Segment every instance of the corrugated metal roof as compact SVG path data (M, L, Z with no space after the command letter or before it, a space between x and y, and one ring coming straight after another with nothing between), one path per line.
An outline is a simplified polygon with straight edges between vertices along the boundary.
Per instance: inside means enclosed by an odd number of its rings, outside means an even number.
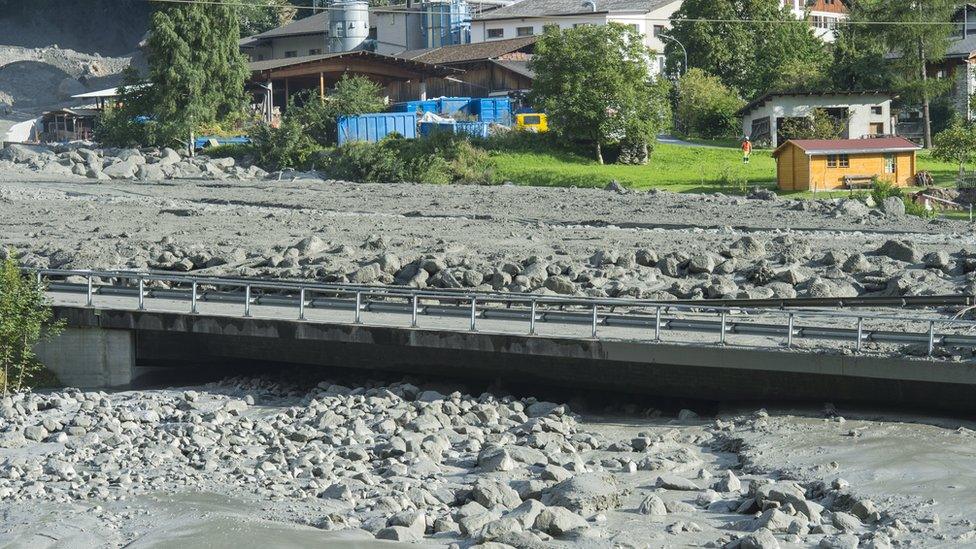
M398 65L421 72L441 76L459 73L464 71L422 61L384 55L362 50L332 53L318 55L258 61L253 61L248 64L250 71L254 73L313 63L321 61L349 57L361 57L380 62Z
M789 140L774 151L774 156L780 153L787 145L792 144L798 147L809 155L816 154L849 154L895 152L912 151L922 149L917 144L903 137L891 137L887 138L841 139L809 139Z
M326 11L301 19L296 20L280 27L242 39L240 45L245 46L263 39L268 39L289 36L326 33L329 26L329 12Z
M591 12L648 12L681 0L594 0L595 10L583 5L583 0L522 0L511 5L499 8L475 17L474 20L489 20L552 15L566 15Z
M447 64L469 62L473 61L495 59L504 55L522 50L529 49L541 37L537 36L530 36L509 39L469 44L447 46L438 48L415 50L409 50L396 55L399 57L436 64Z

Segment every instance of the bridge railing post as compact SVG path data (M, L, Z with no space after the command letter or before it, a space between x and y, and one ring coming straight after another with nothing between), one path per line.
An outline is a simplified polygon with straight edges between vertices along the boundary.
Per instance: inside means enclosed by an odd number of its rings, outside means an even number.
M928 345L927 356L932 357L934 353L935 341L934 329L935 321L929 321L928 338Z
M419 300L419 296L415 293L412 297L411 323L411 327L416 328L418 325L418 316Z
M863 317L857 317L857 329L856 334L857 340L855 350L858 354L861 350L863 338Z
M138 280L138 309L141 311L145 310L145 279L141 277Z
M306 293L306 289L302 286L299 293L299 311L298 320L305 320L305 313Z
M362 318L361 314L362 310L362 291L357 291L355 295L355 307L354 324L362 324Z
M725 346L726 342L726 334L727 314L724 310L720 314L720 344Z
M477 298L473 296L471 299L470 318L470 331L474 332L477 331L476 323L477 313Z
M536 331L536 323L537 307L537 303L535 299L531 300L530 309L529 335L535 335Z
M598 305L594 304L592 308L591 336L595 339L598 337Z
M662 307L657 305L655 313L655 326L654 337L655 341L661 341L661 319Z
M251 303L251 285L247 284L245 287L244 312L243 317L251 317L250 307Z
M87 277L86 302L86 307L93 307L93 277L89 274Z
M198 307L197 303L198 297L198 283L195 279L192 284L191 291L191 314L198 314Z
M788 349L792 348L794 331L794 313L789 313L788 317L787 336L786 345Z

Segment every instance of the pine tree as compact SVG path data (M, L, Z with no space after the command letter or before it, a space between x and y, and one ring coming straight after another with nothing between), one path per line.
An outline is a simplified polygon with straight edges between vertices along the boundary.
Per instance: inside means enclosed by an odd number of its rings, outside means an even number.
M148 44L148 80L151 85L136 102L142 112L153 120L152 140L159 145L187 139L191 131L201 124L221 120L241 110L244 102L244 85L248 72L245 58L240 52L238 44L240 36L237 9L234 5L169 4L158 7L153 16Z

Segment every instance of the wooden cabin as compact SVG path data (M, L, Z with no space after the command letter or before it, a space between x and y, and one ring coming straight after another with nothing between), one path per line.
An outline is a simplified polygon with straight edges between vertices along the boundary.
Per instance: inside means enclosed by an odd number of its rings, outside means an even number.
M898 186L909 186L913 184L916 173L916 151L920 149L916 144L902 137L822 140L789 140L774 151L773 155L777 163L777 178L779 189L787 191L816 191L852 188L856 186L869 186L873 178L888 181Z

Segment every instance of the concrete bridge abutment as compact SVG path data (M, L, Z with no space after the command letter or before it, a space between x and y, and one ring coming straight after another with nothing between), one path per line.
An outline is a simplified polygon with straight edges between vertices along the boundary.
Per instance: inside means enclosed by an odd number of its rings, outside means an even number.
M110 329L98 327L72 327L68 326L59 336L41 343L36 350L39 360L47 367L56 374L63 385L85 389L126 387L132 382L136 358L136 331L121 329Z

